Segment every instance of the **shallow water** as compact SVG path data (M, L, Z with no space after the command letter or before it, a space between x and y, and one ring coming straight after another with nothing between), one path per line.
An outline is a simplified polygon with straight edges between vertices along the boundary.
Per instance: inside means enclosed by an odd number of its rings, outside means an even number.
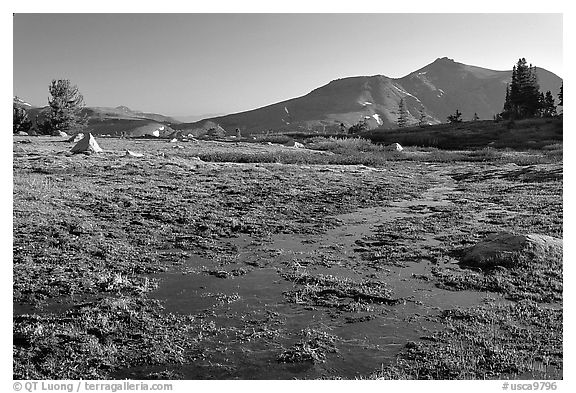
M382 270L376 270L364 262L356 250L360 244L374 234L378 226L386 222L420 214L425 215L450 204L447 195L455 191L452 187L440 186L429 189L417 200L392 202L389 206L367 208L334 217L341 225L320 235L273 235L261 242L244 235L227 241L238 249L237 258L222 265L193 255L178 271L156 275L161 281L159 288L149 295L163 302L166 312L195 315L215 322L226 334L203 343L210 359L182 366L174 366L172 370L188 379L212 378L271 379L335 377L353 378L366 375L391 362L408 341L414 341L440 326L428 318L447 308L476 306L485 301L501 301L497 295L467 291L449 291L437 288L431 282L413 277L429 274L432 264L424 259L401 266L392 266ZM348 312L328 307L312 307L288 302L284 293L302 287L285 278L288 272L304 272L310 275L329 275L339 279L361 282L371 278L386 283L395 298L404 300L394 306L371 305L364 311ZM325 363L280 364L276 359L281 352L297 341L299 332L308 327L337 336L338 354L328 354ZM257 337L247 342L233 338L238 331L257 333L261 328L275 331L273 337ZM411 246L427 248L437 246L442 242L427 234L423 234ZM145 367L119 372L121 376L142 377L155 368ZM261 320L256 326L246 321ZM232 275L242 269L246 274ZM209 272L224 272L217 276Z

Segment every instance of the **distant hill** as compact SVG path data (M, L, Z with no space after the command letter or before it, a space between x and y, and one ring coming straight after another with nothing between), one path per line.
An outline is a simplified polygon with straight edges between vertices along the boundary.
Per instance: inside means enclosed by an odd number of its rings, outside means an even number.
M103 135L136 137L157 132L162 136L170 135L174 130L169 126L179 122L171 117L158 114L134 111L125 106L119 106L117 107L86 107L82 109L81 116L86 116L88 119L88 124L87 131L97 135ZM23 107L28 113L29 119L35 124L44 120L50 109L48 106L39 108L34 107L18 97L14 97L14 106Z
M114 118L119 119L144 119L164 123L179 123L179 121L170 117L154 113L148 113L139 111L135 111L125 106L118 106L113 108L107 107L88 107L84 108L83 113L91 118L110 119Z
M459 109L463 114L463 119L471 119L476 112L481 119L492 119L493 115L502 111L506 85L511 79L511 71L497 71L459 63L447 58L439 58L430 64L401 78L391 78L381 75L352 77L335 80L303 96L245 112L208 118L197 122L176 124L175 128L185 130L198 129L206 120L217 124L232 135L237 127L244 133L262 133L268 131L337 130L341 123L348 127L362 120L366 121L371 129L378 128L394 128L398 117L398 105L401 99L405 100L409 124L414 124L419 121L421 110L425 115L425 121L430 124L446 123L446 117ZM550 90L556 97L563 80L547 70L537 69L541 91Z
M223 113L209 113L211 114L195 115L194 115L172 116L172 118L180 122L186 123L195 122L204 119L221 116L226 115Z

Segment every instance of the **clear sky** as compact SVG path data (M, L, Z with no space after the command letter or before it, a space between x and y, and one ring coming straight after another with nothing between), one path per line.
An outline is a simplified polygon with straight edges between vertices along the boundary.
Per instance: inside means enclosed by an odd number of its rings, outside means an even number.
M127 106L134 109L172 115L192 115L239 112L300 96L335 79L352 76L381 74L391 77L401 77L441 57L447 56L459 62L497 70L511 69L520 56L562 77L562 14L380 14L15 14L13 21L13 89L15 94L35 105L46 105L50 80L57 78L69 79L78 86L89 106Z

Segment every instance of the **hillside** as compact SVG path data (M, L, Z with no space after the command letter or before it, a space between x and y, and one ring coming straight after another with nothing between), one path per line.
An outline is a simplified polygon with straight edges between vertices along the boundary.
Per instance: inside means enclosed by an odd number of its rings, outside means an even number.
M110 135L136 137L151 134L157 130L162 136L171 134L174 130L170 126L178 121L169 117L159 114L135 111L125 106L119 106L117 107L86 107L82 109L81 116L86 116L88 119L88 125L87 130L96 135ZM14 97L12 105L24 108L27 112L29 118L34 124L43 122L49 110L49 106L41 107L35 107L18 97Z
M455 124L441 124L424 127L413 127L391 130L376 129L360 133L360 137L368 139L375 143L384 144L399 143L403 146L410 146L431 147L452 150L462 150L479 149L488 147L518 149L518 150L546 148L563 142L563 121L560 117L556 119L528 119L512 122L495 122L491 120L481 121L471 121Z
M438 124L446 121L446 117L459 109L463 114L464 119L471 119L475 112L482 119L490 119L502 110L506 85L511 80L511 71L497 71L459 63L447 58L440 58L432 63L401 78L394 79L381 75L352 77L335 80L301 97L284 101L249 111L206 119L197 122L177 124L175 128L186 130L197 129L208 120L222 126L230 135L237 127L246 133L262 133L267 131L338 130L342 122L346 128L362 120L366 121L370 128L393 128L396 124L399 99L404 99L408 113L408 122L413 124L419 121L421 110L425 115L425 121L429 124ZM563 80L547 70L537 69L541 91L550 90L556 97Z

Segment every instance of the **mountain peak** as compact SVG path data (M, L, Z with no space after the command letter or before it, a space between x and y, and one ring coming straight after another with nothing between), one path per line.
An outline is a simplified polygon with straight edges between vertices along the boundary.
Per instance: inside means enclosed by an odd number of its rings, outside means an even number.
M429 66L433 66L450 67L454 67L463 64L453 61L455 60L447 57L443 57L441 58L437 58L433 63L429 64Z

